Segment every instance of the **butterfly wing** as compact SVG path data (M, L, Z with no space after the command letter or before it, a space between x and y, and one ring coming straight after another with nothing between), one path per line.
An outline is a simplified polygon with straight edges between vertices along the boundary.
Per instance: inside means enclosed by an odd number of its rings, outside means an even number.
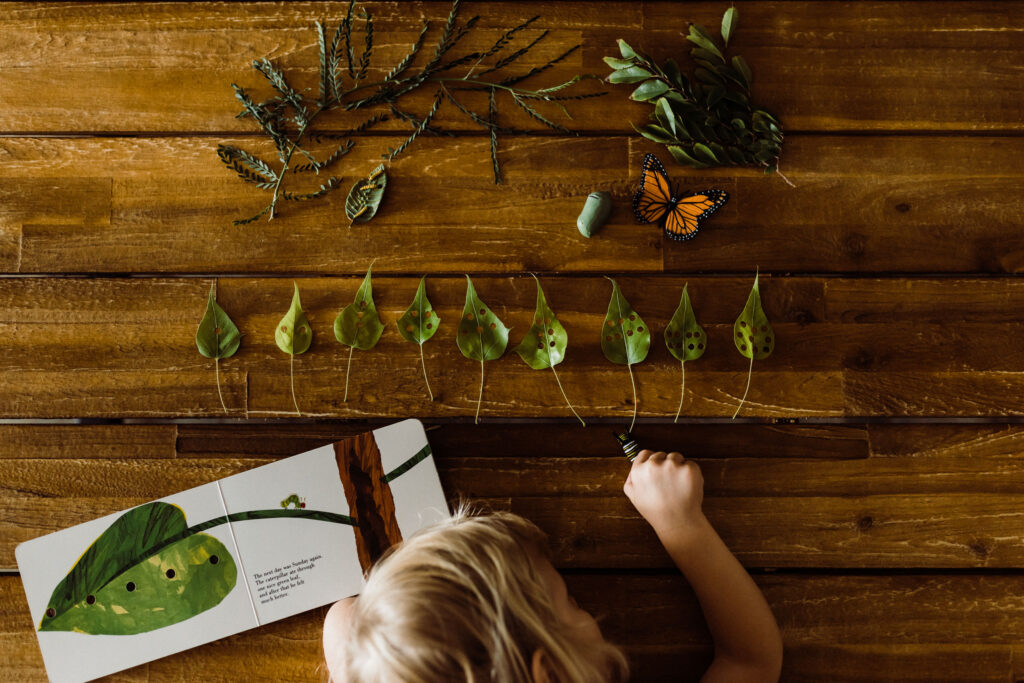
M666 171L660 161L652 154L645 154L642 164L641 184L633 199L634 212L638 222L645 223L660 222L665 216L671 206L672 190Z
M727 202L729 196L725 191L717 190L705 190L681 198L675 206L665 215L664 230L666 235L675 240L685 240L690 239L696 235L702 221Z

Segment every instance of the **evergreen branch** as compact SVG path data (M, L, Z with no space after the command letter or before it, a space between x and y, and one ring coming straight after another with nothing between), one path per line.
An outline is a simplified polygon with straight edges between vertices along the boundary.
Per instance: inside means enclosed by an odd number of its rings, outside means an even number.
M359 68L352 83L357 84L365 77L369 67L372 54L373 36L373 27L372 18L370 14L364 11L362 17L364 20L364 50L360 58Z
M506 47L509 44L516 33L527 28L540 17L538 14L525 22L511 29L501 36L490 49L484 52L466 75L467 78L483 60L496 54Z
M482 117L466 107L453 96L448 88L442 85L445 91L445 95L450 102L460 111L473 121L483 128L488 130L494 128L498 133L513 134L528 134L528 131L494 125L489 120Z
M291 105L295 113L296 122L301 126L308 123L309 113L304 103L304 98L289 85L280 71L265 57L260 60L253 62L253 66L265 76L274 89L278 91L287 103Z
M355 127L341 133L314 133L309 136L312 141L318 144L324 140L350 138L359 134L379 123L388 120L387 114L380 113L372 116Z
M424 21L421 31L408 54L385 76L384 81L389 82L394 80L408 68L415 56L419 51L423 44L425 36L429 27L429 22Z
M329 166L335 162L350 151L355 144L353 140L349 139L343 143L330 155L322 161L318 161L313 159L312 163L295 166L292 170L296 172L307 172L312 171L319 174L319 171Z
M342 178L332 176L325 184L321 185L319 189L310 193L302 193L282 192L280 196L282 199L290 201L305 201L317 198L325 195L329 192L339 187Z
M238 226L254 222L266 214L273 208L273 204L268 204L258 213L246 219L237 219L232 221L233 226Z
M552 129L567 134L571 134L571 131L561 125L549 120L524 102L517 93L512 91L512 97L516 104L521 108L532 118Z
M350 78L354 78L355 74L354 65L354 53L351 42L352 17L355 0L350 0L346 16L339 28L342 30L347 60L347 67Z
M316 22L318 45L319 67L319 91L317 103L321 106L327 106L334 98L330 78L330 66L328 58L326 41L325 26L320 22Z
M440 60L443 55L451 46L449 43L452 35L457 17L458 10L461 0L453 0L452 6L449 13L444 29L436 47L432 58L424 68L422 73L430 73L432 69Z
M343 24L339 24L332 38L331 45L329 51L328 60L330 76L331 100L334 104L340 102L342 91L339 50L341 41Z
M513 76L501 81L501 85L510 86L521 82L527 79L544 72L556 65L572 54L582 46L578 44L570 48L560 55L541 66L532 68L526 73L520 76Z
M490 151L492 162L495 184L501 184L503 181L497 156L498 148L497 130L498 126L497 119L497 111L495 93L496 89L492 88L489 93L488 121L490 125Z
M263 189L267 189L273 186L277 179L277 173L264 161L239 148L224 144L219 144L217 150L220 160L234 170L243 180L256 184Z
M274 142L280 158L284 159L284 149L291 143L283 131L277 127L281 122L272 112L265 109L253 102L244 89L232 83L236 97L242 104L246 112L254 119L264 132L268 134Z
M390 149L384 155L385 159L392 160L402 153L429 125L430 122L438 110L444 92L440 88L435 94L432 107L424 117L417 128L413 132L397 149Z
M421 125L421 120L414 115L399 109L393 104L389 105L390 110L397 118L409 123L415 128ZM455 137L453 132L431 126L427 126L424 131L436 136L440 136Z
M512 63L525 54L549 34L549 30L544 30L541 34L527 45L514 52L500 60L495 65L477 74L480 76L497 71Z

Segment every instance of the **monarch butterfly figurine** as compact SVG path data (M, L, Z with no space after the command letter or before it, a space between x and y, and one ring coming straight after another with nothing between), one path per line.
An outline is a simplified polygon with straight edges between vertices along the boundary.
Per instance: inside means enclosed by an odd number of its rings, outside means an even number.
M645 154L642 164L641 186L634 196L633 207L637 220L642 223L659 223L668 237L679 241L691 239L697 234L702 221L727 202L729 196L725 191L713 189L682 195L677 187L673 187L662 164L654 154Z

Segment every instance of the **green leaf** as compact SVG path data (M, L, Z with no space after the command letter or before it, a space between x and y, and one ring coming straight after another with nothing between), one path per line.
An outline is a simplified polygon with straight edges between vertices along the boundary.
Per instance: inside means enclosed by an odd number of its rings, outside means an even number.
M696 360L704 354L707 340L706 332L697 322L691 305L686 286L684 286L680 302L665 330L664 335L665 342L669 351L676 359L681 361Z
M206 533L189 533L184 513L178 506L157 501L134 508L122 514L90 545L52 592L46 612L39 626L39 631L75 631L91 634L127 635L151 631L186 620L219 604L235 585L237 570L231 554L221 542ZM168 578L167 569L173 569L173 581Z
M668 131L661 127L653 124L648 124L641 129L632 124L635 130L645 138L657 143L670 143L675 141L675 137L671 135Z
M737 15L736 9L734 6L727 9L723 15L721 29L721 33L725 47L728 45L731 35L735 27Z
M603 61L611 68L617 70L629 68L635 65L635 61L632 59L620 59L612 57L603 57Z
M617 43L619 47L621 56L626 59L631 59L637 56L635 51L622 39L618 39Z
M670 130L673 136L676 136L676 117L667 99L661 96L656 102L655 111L658 119L662 126Z
M679 89L685 89L686 83L686 79L682 74L678 65L673 59L670 58L665 61L663 68L664 71L669 80Z
M223 359L233 356L240 346L240 332L228 315L216 302L214 292L215 285L211 283L207 307L196 333L196 342L199 352L207 358Z
M713 69L725 63L722 55L717 52L712 52L703 48L698 47L691 50L691 55L696 59L704 61L708 67Z
M719 49L715 44L710 36L703 27L692 23L689 28L689 33L686 39L699 47L712 53L724 61L722 54Z
M632 83L644 80L649 78L654 74L638 66L633 66L612 72L607 78L607 82L615 84L618 83Z
M732 64L735 69L742 77L748 90L750 89L752 82L752 73L750 67L741 56L737 55L732 58Z
M375 346L383 331L384 327L379 317L372 295L371 266L368 270L355 296L354 301L342 310L334 321L334 329L337 340L342 344L362 350L368 350Z
M400 335L407 341L421 344L431 338L436 332L442 320L433 309L425 290L425 276L421 278L412 304L398 320L397 323Z
M755 280L744 309L734 323L733 340L738 351L746 358L760 360L770 356L774 348L774 336L771 327L762 307L759 291L758 276L755 276Z
M345 207L346 214L350 221L350 225L355 222L368 222L374 217L382 200L387 183L387 176L384 163L377 167L365 178L356 182L352 187L346 200Z
M636 101L646 101L659 96L669 90L668 85L659 80L652 79L644 82L633 91L630 98Z
M293 283L294 287L293 297L288 311L279 322L275 331L275 340L279 349L292 356L303 353L309 348L312 338L312 334L309 322L301 307L299 290L296 283Z
M708 165L694 158L685 152L682 147L676 146L669 146L668 149L677 163L689 165L699 169L707 166Z
M712 150L707 146L701 143L696 143L693 147L694 152L704 158L708 162L712 164L717 164L718 160Z
M641 362L646 358L650 345L650 332L646 325L622 294L615 280L608 278L613 285L613 289L602 331L601 347L605 357L613 363L630 365Z
M509 330L500 320L478 297L468 274L465 307L458 327L457 342L460 351L468 358L479 361L481 365L481 378L475 422L478 422L484 383L484 362L501 358L507 347Z

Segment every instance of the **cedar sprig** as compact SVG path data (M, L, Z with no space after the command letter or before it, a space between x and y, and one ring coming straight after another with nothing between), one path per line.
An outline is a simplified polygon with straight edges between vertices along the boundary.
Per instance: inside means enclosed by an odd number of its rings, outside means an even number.
M614 70L606 80L611 83L640 83L629 97L636 101L646 101L654 105L650 123L636 130L645 138L665 145L678 163L698 168L733 165L763 167L766 174L777 172L788 184L793 185L778 169L783 139L781 124L770 112L752 105L750 97L752 71L743 58L737 54L727 61L724 52L736 24L737 10L732 6L723 15L721 34L723 46L719 46L704 27L691 23L686 39L694 45L690 51L694 66L691 78L684 74L672 58L660 65L644 52L635 49L620 39L618 43L621 57L605 57L604 61Z
M488 134L495 183L503 182L498 155L498 134L523 133L499 122L499 104L506 96L531 118L562 134L570 131L536 106L547 101L571 119L564 103L600 96L606 92L562 92L586 79L600 79L593 75L578 75L562 83L535 90L520 85L523 81L546 72L580 48L576 44L555 58L517 74L509 69L549 35L545 30L517 50L512 44L539 19L535 16L503 32L488 49L460 54L454 51L462 39L477 27L478 15L460 23L458 16L460 0L455 0L432 50L424 50L430 22L425 22L410 51L377 81L370 79L375 41L373 18L365 9L356 10L355 0L350 0L344 19L331 34L323 22L316 22L319 69L315 99L290 85L287 75L266 57L251 63L273 89L273 95L259 101L242 87L231 84L242 109L236 118L251 118L273 142L280 164L272 164L247 151L225 143L218 146L219 159L244 181L272 194L268 203L254 216L234 221L235 225L250 223L266 215L269 221L278 215L280 201L306 201L322 197L341 186L341 176L332 174L319 188L299 192L284 183L292 174L329 172L353 149L357 137L392 116L409 124L412 130L399 145L382 153L388 162L406 151L421 134L452 135L436 123L437 112L445 101ZM323 112L348 112L374 109L361 123L342 133L325 132ZM427 87L434 91L428 111L415 112L402 104L404 96ZM461 100L461 91L486 91L486 111L478 112ZM339 141L326 151L313 152L306 147L327 140ZM361 32L362 51L357 49Z

